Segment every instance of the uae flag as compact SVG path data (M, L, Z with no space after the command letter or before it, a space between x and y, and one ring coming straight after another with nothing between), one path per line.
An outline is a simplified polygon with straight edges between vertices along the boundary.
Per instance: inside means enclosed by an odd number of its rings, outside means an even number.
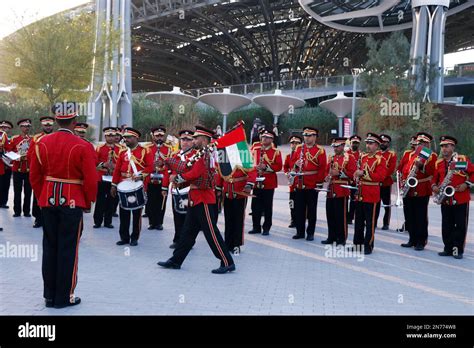
M253 169L253 159L246 140L245 130L241 122L232 129L214 142L218 151L218 155L219 171L223 177L227 177L233 174L236 169L240 169L247 171Z

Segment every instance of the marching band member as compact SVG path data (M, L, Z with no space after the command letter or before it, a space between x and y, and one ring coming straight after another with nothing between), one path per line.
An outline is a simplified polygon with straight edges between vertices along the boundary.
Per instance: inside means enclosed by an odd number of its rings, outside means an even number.
M175 249L179 240L184 223L188 207L185 201L189 194L181 192L181 190L189 190L189 183L185 182L180 184L173 184L172 193L173 205L172 203L173 211L174 227L175 231L172 245L171 243L170 248ZM171 156L177 161L187 162L192 156L196 154L196 151L193 146L193 137L194 131L184 129L179 132L180 144L180 150ZM176 171L171 174L177 175Z
M467 156L458 154L454 152L457 144L457 139L451 136L440 136L441 158L435 162L435 170L432 181L432 189L438 204L441 204L442 224L442 236L444 247L444 251L437 253L441 256L452 256L457 259L462 259L466 240L469 211L470 194L468 183L474 183L474 166L469 160ZM461 170L457 169L456 164L464 164L465 167ZM451 189L451 196L445 194ZM444 194L444 198L440 197Z
M31 138L29 134L31 127L31 119L23 119L17 122L20 127L21 133L12 137L10 144L10 149L21 156L19 160L13 161L12 171L13 173L14 197L14 217L20 217L23 208L23 213L25 217L30 217L31 201L31 195L32 191L29 179L29 166L27 158L27 154L30 144ZM23 207L21 199L22 191L24 192L24 196Z
M432 194L431 185L431 180L434 173L437 156L433 151L425 162L418 156L413 155L409 161L404 167L402 181L407 179L413 167L416 166L416 178L418 182L415 188L410 188L406 197L405 202L407 206L406 210L407 214L405 217L409 235L409 242L401 244L402 247L415 247L415 250L419 251L423 250L428 240L428 208L429 198ZM417 141L420 147L429 149L433 138L430 134L420 131L417 135Z
M119 127L115 127L115 145L126 149L126 146L123 141L122 133L122 129ZM117 208L118 210L119 201L117 198L114 202L113 217L118 217Z
M31 169L30 176L33 189L43 216L43 258L42 269L44 285L44 295L46 307L62 308L79 304L82 300L74 295L77 279L79 240L81 235L83 219L83 210L90 210L91 204L95 199L97 190L97 179L95 167L95 156L90 146L73 134L76 114L56 114L56 121L59 126L57 132L39 139L35 144L34 152L31 158Z
M364 254L371 254L374 248L374 241L375 219L376 207L380 200L380 184L386 176L386 166L385 159L377 153L382 140L376 133L368 133L365 140L367 152L360 156L360 165L353 175L357 182L358 190L356 194L356 199L358 199L358 203L356 207L354 233L354 238L353 243L356 248L356 250L364 246Z
M254 148L253 153L258 175L253 191L254 196L251 204L253 228L248 234L257 234L268 235L272 225L273 199L275 189L278 185L278 181L276 173L282 169L282 159L280 151L273 146L273 141L276 135L271 131L265 130L261 135L261 146ZM261 219L264 215L264 222L262 226ZM264 180L259 182L259 179Z
M285 160L283 166L283 170L288 177L292 169L290 166L290 159L297 146L301 144L303 140L299 135L293 135L289 137L290 149L290 153L286 155ZM295 183L293 180L293 184L289 184L289 202L290 214L291 218L289 228L296 228L295 221L295 212L294 207L295 193L294 191L295 187Z
M8 201L9 193L11 181L12 171L11 167L4 163L0 163L0 164L4 169L4 174L0 176L0 208L7 209L10 207L7 205ZM9 121L4 120L0 122L0 128L6 135L3 151L4 152L10 151L10 141L11 141L8 137L10 132L14 125Z
M127 148L121 148L113 174L111 190L111 194L114 199L117 195L117 185L124 180L144 181L144 188L146 191L146 180L144 180L153 170L153 155L138 143L141 133L137 130L130 127L125 127L123 135ZM136 209L131 211L120 208L120 226L119 228L120 240L115 244L120 245L130 244L132 246L136 246L140 235L141 227L141 220L142 208ZM132 233L129 232L131 215L133 214ZM134 173L134 166L136 166L137 174Z
M235 267L233 259L223 241L220 233L215 221L215 210L210 209L208 205L215 204L216 200L214 189L214 184L213 162L211 155L207 149L213 135L213 131L197 125L194 135L194 146L198 149L198 153L191 159L187 162L179 160L175 158L169 158L165 162L170 169L179 174L171 176L170 180L178 184L189 182L190 186L189 197L189 205L185 220L177 246L169 260L157 262L159 266L166 268L179 269L193 246L200 230L203 231L207 241L216 258L220 260L221 264L219 268L212 270L212 273L221 274L234 271Z
M326 202L326 214L328 226L328 239L320 242L323 244L331 244L335 242L338 245L345 245L347 238L347 201L350 195L350 190L340 185L349 185L349 178L352 178L356 170L356 162L354 156L344 151L344 147L347 139L343 137L338 137L332 139L332 145L335 154L330 157L326 172L326 180L328 184L328 192Z
M45 116L40 118L40 122L42 126L42 132L39 133L32 137L28 151L28 161L31 161L31 158L34 154L34 144L40 140L44 136L53 132L54 123L55 121L54 117L49 116ZM34 223L33 228L38 228L42 226L42 218L41 211L38 205L36 197L33 194L32 214L35 219Z
M97 146L96 150L97 162L96 160L98 174L99 174L98 182L97 197L93 215L94 223L93 228L100 228L103 222L105 228L114 228L112 221L113 214L118 197L111 197L111 181L109 181L113 174L120 151L122 147L116 144L115 139L117 131L115 127L104 127L103 131L105 143Z
M308 224L306 228L306 240L310 241L314 240L314 235L317 216L317 207L318 193L315 189L317 185L323 183L325 177L327 161L326 152L322 146L317 145L317 140L319 131L315 128L307 126L303 128L303 135L304 143L298 146L292 155L290 161L290 165L297 174L295 178L296 185L295 190L295 202L294 206L296 221L296 234L291 238L296 239L300 239L305 237L305 230L306 220L308 220Z
M154 159L153 170L149 177L147 193L148 199L145 209L145 213L149 219L149 225L148 230L163 230L163 222L166 206L169 182L169 176L168 171L166 168L158 166L157 162L160 156L164 159L170 156L172 152L172 147L168 144L164 142L166 132L166 128L162 125L151 130L152 139L152 143L146 147L151 154L153 159Z
M399 163L397 167L397 172L401 174L404 170L404 168L407 164L413 155L417 146L418 146L417 137L415 134L413 137L412 135L410 142L409 141L410 148L409 150L405 150ZM397 232L403 233L404 232L408 231L408 229L406 224L407 208L406 199L404 196L403 201L403 205L404 223L403 223L401 228L397 228Z
M397 162L397 156L395 152L389 149L390 144L392 139L389 135L385 134L379 134L382 141L380 145L380 149L379 153L385 160L387 166L386 171L386 177L383 181L380 189L381 201L377 206L375 220L375 228L377 228L377 223L381 207L381 203L385 205L384 210L383 223L382 230L387 230L389 229L391 213L391 188L394 181L392 176L395 171L396 166Z
M350 148L347 152L348 154L353 156L355 159L356 163L358 162L361 154L361 152L359 149L361 139L362 138L357 135L353 135L349 138L350 144ZM348 220L348 224L352 224L354 219L355 211L356 211L355 207L357 203L355 196L356 192L353 190L351 190L350 195L350 199L347 220Z
M75 127L74 129L74 133L82 139L88 141L86 138L87 132L88 127L89 129L89 125L86 123L78 122Z

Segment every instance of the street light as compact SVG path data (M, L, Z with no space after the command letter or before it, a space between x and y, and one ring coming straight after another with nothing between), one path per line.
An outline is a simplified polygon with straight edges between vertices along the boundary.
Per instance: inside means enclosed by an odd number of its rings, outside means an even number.
M351 71L353 78L353 89L352 104L351 123L351 135L354 135L355 115L356 103L356 91L357 79L360 74L361 70L362 69L356 68L352 68Z

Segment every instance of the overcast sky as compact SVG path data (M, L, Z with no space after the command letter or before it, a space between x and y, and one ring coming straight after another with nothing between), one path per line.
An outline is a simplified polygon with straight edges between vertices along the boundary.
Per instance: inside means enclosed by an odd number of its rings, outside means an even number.
M58 12L89 2L94 0L0 0L0 39L10 34L19 28L32 22L40 18L46 17ZM470 62L474 62L474 50L466 51L445 55L445 67L448 68L452 67L456 64Z

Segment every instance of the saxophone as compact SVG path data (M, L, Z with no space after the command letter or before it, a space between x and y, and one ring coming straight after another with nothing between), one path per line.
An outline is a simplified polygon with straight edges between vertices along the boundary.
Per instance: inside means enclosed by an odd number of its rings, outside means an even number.
M457 162L457 153L454 153L451 159L448 164L448 171L444 179L439 188L439 193L435 195L434 200L435 203L439 205L441 204L447 199L455 195L455 189L451 184L450 186L455 170L455 168L451 169L451 163L453 162Z
M418 184L418 180L416 177L418 170L418 166L413 163L412 167L408 175L406 180L403 182L400 194L404 199L406 197L410 189L416 187Z

